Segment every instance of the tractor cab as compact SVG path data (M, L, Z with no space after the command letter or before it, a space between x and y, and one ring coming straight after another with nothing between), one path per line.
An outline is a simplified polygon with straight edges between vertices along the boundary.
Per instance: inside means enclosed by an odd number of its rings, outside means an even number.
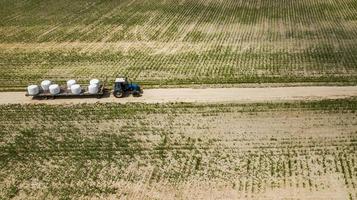
M113 95L118 98L123 98L121 97L127 96L131 94L136 97L141 96L143 92L139 85L134 83L133 83L126 78L128 77L119 77L115 79L114 90Z

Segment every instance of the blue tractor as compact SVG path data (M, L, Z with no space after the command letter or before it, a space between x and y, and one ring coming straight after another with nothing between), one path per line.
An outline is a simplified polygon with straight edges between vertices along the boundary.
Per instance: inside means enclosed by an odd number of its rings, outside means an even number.
M113 95L117 98L121 98L127 96L131 94L135 97L138 97L142 95L143 94L143 90L141 88L138 84L133 83L126 78L128 77L117 77L115 81Z

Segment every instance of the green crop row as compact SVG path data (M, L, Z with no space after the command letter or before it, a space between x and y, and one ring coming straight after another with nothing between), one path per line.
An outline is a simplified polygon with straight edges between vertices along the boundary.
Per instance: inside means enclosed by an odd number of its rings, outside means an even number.
M213 49L201 52L176 53L172 55L154 54L149 52L134 50L126 53L106 51L97 53L79 52L74 50L66 51L26 52L0 52L0 69L1 89L17 87L23 89L27 84L39 82L44 79L49 79L59 81L65 81L71 78L86 81L94 77L104 79L108 77L113 80L117 75L123 74L144 85L174 85L197 84L224 84L247 83L279 83L320 82L331 83L338 82L348 84L356 84L355 74L357 57L356 47L352 45L345 47L335 47L321 44L299 52L292 53L281 51L272 53L266 52L262 49L258 51L238 53L232 50L230 46Z
M180 2L157 0L134 1L130 0L118 1L93 0L84 2L63 0L59 1L50 0L46 2L32 0L28 1L2 1L0 7L0 90L23 89L27 84L46 79L64 81L70 78L75 78L86 81L93 77L102 78L106 76L114 78L118 74L125 74L142 84L153 86L199 84L286 83L330 83L356 85L356 41L357 35L356 20L357 3L352 0L288 1L284 0L270 1L238 1L234 0L224 1L197 1L185 0Z
M16 34L4 35L0 38L1 42L50 42L55 41L59 42L74 41L97 41L110 32L112 26L122 26L122 29L110 37L110 41L139 39L131 37L136 34L131 32L134 27L140 26L139 32L144 31L142 36L154 40L168 41L181 37L182 32L179 28L184 28L190 23L198 23L191 33L200 33L207 24L220 25L241 24L253 27L267 20L270 24L280 23L301 26L315 24L322 28L325 22L338 25L334 27L327 26L332 31L330 38L339 37L341 34L333 35L334 30L349 32L340 26L343 22L356 20L355 14L357 4L354 0L330 1L319 0L312 2L307 0L301 1L248 1L250 2L232 0L223 2L217 1L191 1L187 0L180 3L173 1L151 0L136 2L128 0L122 1L108 1L94 0L86 2L74 2L66 0L45 2L37 1L2 1L0 9L1 27L7 27L18 26ZM197 37L192 34L192 38L187 37L188 42ZM223 32L223 36L229 36L228 32ZM356 31L351 31L350 34L356 35ZM20 31L26 27L29 31ZM204 37L205 41L212 38ZM253 31L247 30L248 35ZM161 26L167 28L159 30ZM82 28L89 29L83 32ZM290 29L291 34L296 32ZM107 26L110 29L102 29ZM212 33L218 33L218 29ZM346 37L352 37L348 33ZM47 9L42 9L45 5ZM330 34L327 30L325 34Z

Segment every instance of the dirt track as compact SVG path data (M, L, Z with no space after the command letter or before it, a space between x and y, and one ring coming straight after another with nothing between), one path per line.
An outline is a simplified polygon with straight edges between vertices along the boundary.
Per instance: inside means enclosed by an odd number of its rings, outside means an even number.
M357 87L345 86L347 87L288 87L266 88L219 88L197 89L192 89L188 88L184 89L148 89L144 91L144 95L138 98L130 97L119 99L115 98L111 95L108 97L103 97L102 99L90 98L69 99L67 98L58 98L54 100L36 100L29 97L25 97L24 92L2 92L0 96L0 104L31 104L35 103L56 104L85 103L94 103L99 102L104 103L109 102L126 103L130 102L153 103L180 102L220 103L239 103L279 101L309 100L332 99L344 98L348 97L357 96Z

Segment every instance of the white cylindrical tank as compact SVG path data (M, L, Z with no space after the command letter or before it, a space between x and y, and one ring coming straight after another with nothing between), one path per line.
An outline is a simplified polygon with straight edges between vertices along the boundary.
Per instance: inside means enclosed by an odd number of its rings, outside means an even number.
M90 84L88 87L88 92L91 94L97 94L99 90L99 86L95 84Z
M76 81L72 79L73 80L68 80L67 83L67 88L70 89L71 89L71 86L77 83L76 82Z
M45 80L41 82L41 87L44 91L48 91L49 89L50 84L51 86L51 81L49 80Z
M49 90L51 94L56 95L54 94L59 94L60 92L60 88L58 84L53 84L49 86Z
M75 84L71 86L71 92L74 94L80 94L82 90L82 89L79 84Z
M95 84L99 87L100 83L101 82L97 79L91 79L90 81L90 85Z
M39 92L39 86L35 85L31 85L27 87L28 93L29 95L34 96L32 95L37 95Z

